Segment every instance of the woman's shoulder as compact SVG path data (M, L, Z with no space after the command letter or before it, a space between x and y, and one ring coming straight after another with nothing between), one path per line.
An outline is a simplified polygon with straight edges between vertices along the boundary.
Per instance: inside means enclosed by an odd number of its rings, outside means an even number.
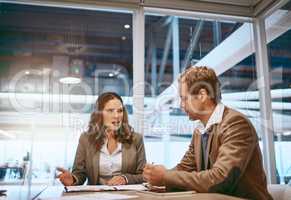
M88 142L90 142L88 141L92 138L93 134L89 132L85 132L87 131L83 132L82 132L79 138L79 141Z
M132 138L134 143L138 143L142 141L143 139L143 135L139 133L135 132L132 132Z

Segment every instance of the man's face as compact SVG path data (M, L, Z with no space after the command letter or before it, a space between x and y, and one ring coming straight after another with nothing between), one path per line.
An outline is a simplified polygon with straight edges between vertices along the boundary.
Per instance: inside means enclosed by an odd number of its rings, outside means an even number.
M203 111L202 105L202 101L200 100L199 95L192 95L188 92L188 88L186 84L186 83L181 81L179 84L180 88L180 106L183 111L188 115L191 120L196 120L200 119L201 114Z

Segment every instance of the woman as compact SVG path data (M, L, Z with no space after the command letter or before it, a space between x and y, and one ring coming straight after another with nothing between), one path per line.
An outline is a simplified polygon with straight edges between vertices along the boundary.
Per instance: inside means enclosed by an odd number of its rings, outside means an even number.
M122 100L120 96L112 92L108 92L99 96L96 102L96 110L91 115L88 130L80 136L72 172L69 171L62 168L57 169L62 172L58 177L65 186L76 185L82 185L88 178L88 184L92 185L99 184L116 185L131 184L135 184L143 182L142 173L146 160L143 139L142 135L133 132L132 128L128 125L128 116Z

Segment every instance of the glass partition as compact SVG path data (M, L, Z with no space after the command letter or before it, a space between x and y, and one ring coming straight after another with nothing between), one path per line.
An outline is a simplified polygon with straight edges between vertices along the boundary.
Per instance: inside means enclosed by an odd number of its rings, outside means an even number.
M274 125L274 141L275 145L276 167L277 183L286 184L291 183L291 162L289 153L291 146L291 128L290 124L291 118L290 116L291 112L291 81L290 77L291 69L291 31L290 29L291 25L290 21L291 11L291 1L288 1L285 5L276 11L265 20L266 27L272 27L267 31L268 49L268 53L270 68L272 106ZM273 18L278 20L271 24L271 19Z
M145 78L146 82L145 91L145 119L146 123L145 127L146 147L148 160L166 165L169 168L175 166L180 160L188 147L194 129L197 125L197 122L190 121L186 115L182 112L179 106L179 97L177 83L177 76L188 67L194 65L212 67L218 75L221 82L222 94L222 102L227 106L238 110L246 115L257 129L259 122L260 110L256 79L256 72L253 45L252 24L232 21L221 20L217 21L208 19L189 18L169 15L168 16L160 15L146 14L145 19L145 51L146 56L145 69ZM249 98L252 93L257 94L256 98Z
M85 10L66 8L24 5L18 4L0 3L0 154L0 181L4 184L25 184L30 176L33 183L55 183L55 166L61 166L70 169L74 158L79 136L87 127L90 114L94 109L95 102L99 94L106 91L113 91L118 93L122 96L131 116L132 76L132 13L124 11L120 12L111 10Z

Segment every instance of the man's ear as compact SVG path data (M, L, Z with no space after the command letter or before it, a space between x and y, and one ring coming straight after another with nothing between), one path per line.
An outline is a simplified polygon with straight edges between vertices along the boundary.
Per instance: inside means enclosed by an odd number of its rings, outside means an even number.
M203 102L207 100L208 98L208 92L203 88L201 88L198 93L199 99Z

